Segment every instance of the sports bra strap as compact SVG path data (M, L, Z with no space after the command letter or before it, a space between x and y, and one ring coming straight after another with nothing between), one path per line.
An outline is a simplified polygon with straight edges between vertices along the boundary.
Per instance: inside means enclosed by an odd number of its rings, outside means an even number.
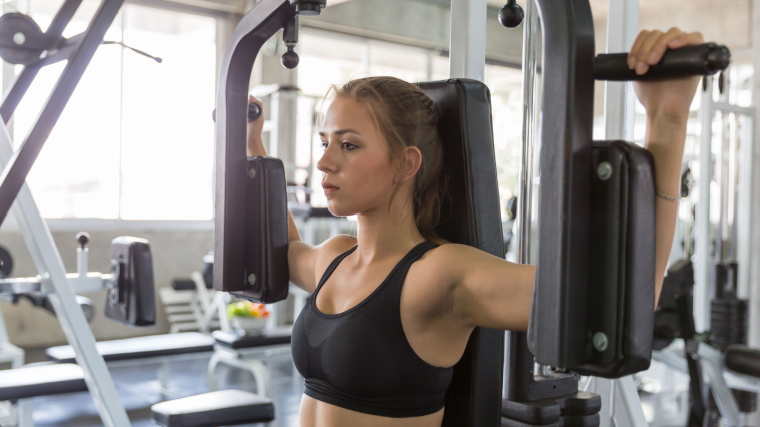
M358 244L352 248L341 254L334 259L325 271L319 282L314 294L318 292L327 279L333 272L342 261L342 260L355 251L358 247Z

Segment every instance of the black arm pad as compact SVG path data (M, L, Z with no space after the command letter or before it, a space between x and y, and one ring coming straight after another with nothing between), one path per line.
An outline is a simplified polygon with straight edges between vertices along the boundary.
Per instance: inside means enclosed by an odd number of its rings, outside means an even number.
M229 292L238 297L259 302L272 303L285 299L288 293L289 278L288 261L288 237L287 190L283 164L279 159L263 156L256 156L247 158L246 169L248 174L245 186L245 215L244 276L240 282L229 287Z
M592 156L591 204L588 211L592 226L590 233L590 274L586 289L578 288L561 296L561 303L567 305L567 309L559 310L534 292L529 331L529 345L535 350L539 342L545 351L536 353L536 360L540 363L570 369L585 375L615 378L643 370L649 366L653 341L655 258L655 194L653 160L649 152L637 146L620 141L594 141ZM560 334L561 342L545 341L547 336L557 335L553 331L574 321L579 316L585 316L580 322L581 329ZM587 307L586 311L569 309L584 303Z

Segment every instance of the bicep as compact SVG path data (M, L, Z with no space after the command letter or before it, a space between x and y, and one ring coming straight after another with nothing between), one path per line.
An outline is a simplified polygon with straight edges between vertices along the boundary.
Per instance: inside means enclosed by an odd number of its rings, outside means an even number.
M288 258L290 281L301 289L311 293L316 289L316 284L315 273L317 256L319 247L315 247L301 241L290 241L288 249Z
M470 247L463 247L456 258L456 282L452 296L452 313L463 325L473 327L479 326L497 329L518 331L527 330L535 275L535 266L516 264Z

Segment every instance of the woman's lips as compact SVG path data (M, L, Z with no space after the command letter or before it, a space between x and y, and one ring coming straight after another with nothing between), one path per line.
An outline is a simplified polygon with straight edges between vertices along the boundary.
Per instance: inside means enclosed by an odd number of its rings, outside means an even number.
M339 188L330 184L324 183L322 185L325 195L328 195L340 189Z

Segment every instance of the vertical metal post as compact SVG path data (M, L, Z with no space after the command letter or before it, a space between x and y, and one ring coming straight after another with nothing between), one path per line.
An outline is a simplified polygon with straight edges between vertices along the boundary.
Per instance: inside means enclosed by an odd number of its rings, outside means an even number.
M605 139L612 139L633 140L633 127L635 119L634 110L636 101L632 89L631 82L621 82L605 81L605 106L604 110L605 128ZM608 0L607 35L607 53L627 52L632 45L637 33L638 21L638 0Z
M450 29L450 78L466 78L484 81L486 34L486 22L487 0L451 0Z
M517 217L517 225L516 262L523 264L530 264L530 243L532 218L531 211L533 195L533 150L535 143L536 117L536 73L538 57L537 45L539 26L539 17L533 0L525 0L525 14L523 25L523 55L522 59L523 87L523 101L522 158L519 185ZM510 392L510 384L519 381L517 377L524 375L523 368L514 358L507 356L504 369L505 374L503 394L512 400L516 392ZM523 344L524 338L519 333L507 332L505 339L505 355L515 354ZM514 353L511 349L512 345L516 347Z
M760 268L753 268L749 279L752 284L750 295L750 310L749 345L755 347L760 347ZM748 169L755 171L760 167L760 142L760 124L759 109L756 108L755 113L752 118L754 123L751 144L750 156L746 158ZM760 212L760 173L753 173L751 179L752 191L748 193L750 198L748 210L752 212ZM760 246L760 227L754 227L751 231L750 244L752 250L749 256L751 265L756 266L760 265L760 250L756 249ZM760 70L760 31L752 31L752 50L753 65L755 70ZM752 81L752 105L756 106L760 105L760 75L755 74ZM760 7L752 7L752 17L753 29L760 28ZM753 415L755 422L749 424L757 424L760 420L760 415Z
M42 280L43 290L50 293L50 299L67 340L74 350L77 362L83 369L87 386L99 412L103 423L106 427L127 426L131 425L117 393L115 386L103 359L96 349L94 337L66 277L66 271L51 234L36 205L28 188L24 182L21 187L11 209L19 225L33 261ZM0 167L4 167L13 155L10 137L4 124L0 122Z
M749 156L745 158L748 170L752 170L750 179L752 189L747 191L749 196L747 209L751 212L760 212L760 173L755 172L760 166L760 124L760 119L758 115L760 109L756 108L755 113L752 117L753 126L751 137L752 145L748 150ZM751 284L749 309L750 315L748 338L749 345L756 348L760 346L760 268L751 268L749 279ZM760 266L760 227L752 227L750 234L750 251L748 258L752 266ZM760 31L752 30L752 62L755 70L760 70ZM756 73L752 80L752 105L756 106L760 105L760 76ZM760 29L760 7L752 7L752 29ZM748 417L746 425L760 425L760 414L756 412Z
M533 0L525 0L525 14L523 34L523 125L522 134L523 138L521 167L519 187L517 219L518 223L517 236L516 259L519 264L530 264L530 241L532 217L531 210L533 195L532 189L533 183L533 150L535 142L536 116L536 104L535 100L536 82L538 27L538 17Z
M753 164L753 149L756 144L754 139L755 109L751 109L752 113L744 116L740 137L740 147L739 184L737 223L736 229L739 230L737 238L737 259L739 267L738 276L739 289L741 298L747 298L752 305L752 278L753 271L758 269L752 264L752 242L751 237L754 231L752 216L752 196L755 189L753 182L754 169Z
M694 303L694 311L695 329L699 332L710 328L709 310L709 291L712 263L710 257L711 238L710 215L710 190L713 173L712 156L712 140L713 102L712 97L713 77L705 76L707 90L701 91L700 108L699 113L701 129L701 134L699 154L699 200L696 213L695 270Z

